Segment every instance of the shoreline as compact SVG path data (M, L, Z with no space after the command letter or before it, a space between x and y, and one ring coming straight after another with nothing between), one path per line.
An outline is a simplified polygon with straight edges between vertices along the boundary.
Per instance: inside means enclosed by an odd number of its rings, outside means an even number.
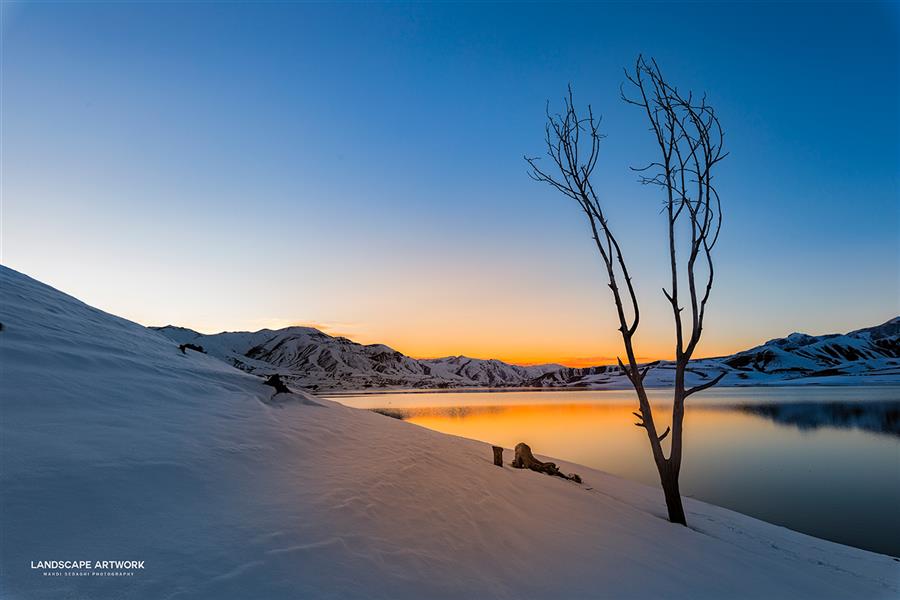
M573 386L559 387L510 387L489 388L475 387L441 388L374 388L358 390L306 390L310 393L322 398L354 397L399 394L479 393L543 392L628 392L634 389L630 387L606 387L600 388L584 386L580 387ZM794 383L778 382L774 383L734 384L716 386L710 390L727 389L777 388L803 388L807 387L826 388L851 388L855 387L868 388L874 387L883 388L895 387L900 389L900 382L873 382L827 383L822 382ZM669 390L674 388L668 386L645 386L647 390Z

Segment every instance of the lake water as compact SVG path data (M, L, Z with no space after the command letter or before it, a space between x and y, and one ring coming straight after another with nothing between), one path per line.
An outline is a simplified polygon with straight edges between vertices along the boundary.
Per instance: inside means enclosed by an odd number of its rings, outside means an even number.
M681 477L682 493L815 536L900 557L900 387L864 387L823 387L719 388L697 394L688 401L685 419L684 458ZM380 409L425 427L510 448L524 440L537 453L578 463L657 486L658 478L644 430L633 425L636 400L632 391L561 391L429 392L330 396L334 399L357 408ZM656 423L667 423L671 409L670 391L652 390L651 395Z

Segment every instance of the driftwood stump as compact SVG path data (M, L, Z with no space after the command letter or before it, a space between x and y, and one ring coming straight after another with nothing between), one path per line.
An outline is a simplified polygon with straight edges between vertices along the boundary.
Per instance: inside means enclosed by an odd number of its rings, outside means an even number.
M518 443L515 448L515 456L512 465L515 468L532 470L550 475L559 477L580 483L583 482L578 474L563 474L558 468L555 463L549 462L542 462L535 458L530 447L524 443Z
M179 349L182 354L186 354L186 349L194 350L194 351L202 353L206 353L203 347L201 346L189 343L179 344Z
M492 446L493 454L493 464L497 466L503 466L503 462L502 458L503 454L503 448L498 446Z
M275 390L276 395L280 393L291 393L289 389L280 378L279 374L276 373L269 376L269 378L263 383L266 385L272 386Z

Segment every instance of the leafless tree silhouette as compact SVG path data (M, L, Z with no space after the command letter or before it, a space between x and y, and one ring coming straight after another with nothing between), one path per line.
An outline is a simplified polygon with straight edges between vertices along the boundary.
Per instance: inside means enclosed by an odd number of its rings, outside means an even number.
M640 321L639 303L620 244L612 230L592 178L603 136L599 130L600 120L588 105L586 114L577 114L570 85L562 113L551 113L548 105L545 139L550 165L543 169L539 159L526 157L532 179L548 184L576 202L588 220L595 245L602 258L614 300L627 361L619 360L619 366L635 389L638 400L637 426L645 428L666 500L669 518L674 523L687 524L679 490L679 477L682 461L684 406L686 398L719 382L724 373L693 387L686 387L684 375L702 334L706 308L714 281L713 251L721 230L722 214L720 198L714 184L713 169L727 154L723 152L723 130L713 108L708 104L705 95L697 99L692 93L683 94L666 81L656 61L639 56L633 69L624 71L628 83L622 86L622 100L643 110L660 151L658 159L636 170L642 183L662 187L667 225L671 284L663 293L671 306L675 324L675 372L672 423L659 433L643 381L650 367L637 364L633 341ZM679 283L687 283L687 306L683 306ZM661 442L671 434L671 444L668 458Z

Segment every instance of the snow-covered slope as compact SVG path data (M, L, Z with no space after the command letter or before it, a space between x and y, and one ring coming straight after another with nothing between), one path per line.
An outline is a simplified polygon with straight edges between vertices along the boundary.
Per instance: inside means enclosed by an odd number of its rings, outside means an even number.
M462 356L433 359L413 359L385 345L362 345L341 337L333 337L308 327L203 335L189 329L168 326L157 329L178 342L202 345L209 353L251 373L265 374L277 372L296 385L313 391L376 388L517 387L580 387L624 389L631 385L617 366L570 368L552 365L522 367L495 360L474 359ZM694 360L688 375L688 385L702 383L724 371L726 375L719 385L900 383L900 316L882 325L849 333L814 336L797 333L727 357ZM653 363L644 383L650 387L672 386L674 379L674 364L668 360Z
M824 378L851 375L875 376L879 374L900 374L900 316L881 325L855 331L844 335L832 334L817 336L795 333L783 338L771 340L762 345L724 359L723 363L744 373L783 375L787 378L802 377Z
M457 598L888 598L900 594L898 561L803 535L690 499L685 502L691 529L666 523L660 491L578 466L562 465L583 475L585 485L491 464L491 447L298 393L276 395L257 378L199 352L182 352L163 335L95 309L16 272L0 266L0 458L0 587L6 600L78 598L104 599ZM130 576L45 576L30 563L49 560L137 560L145 565Z
M255 332L228 332L211 335L203 335L189 329L168 326L155 329L179 343L191 343L202 346L205 351L251 373L263 374L278 373L298 386L311 390L354 389L389 387L411 387L434 388L469 386L491 387L517 386L548 371L558 369L561 365L545 365L524 367L495 360L474 359L462 356L433 359L413 359L383 344L362 345L343 337L334 337L310 327L290 327L274 331L268 329Z

